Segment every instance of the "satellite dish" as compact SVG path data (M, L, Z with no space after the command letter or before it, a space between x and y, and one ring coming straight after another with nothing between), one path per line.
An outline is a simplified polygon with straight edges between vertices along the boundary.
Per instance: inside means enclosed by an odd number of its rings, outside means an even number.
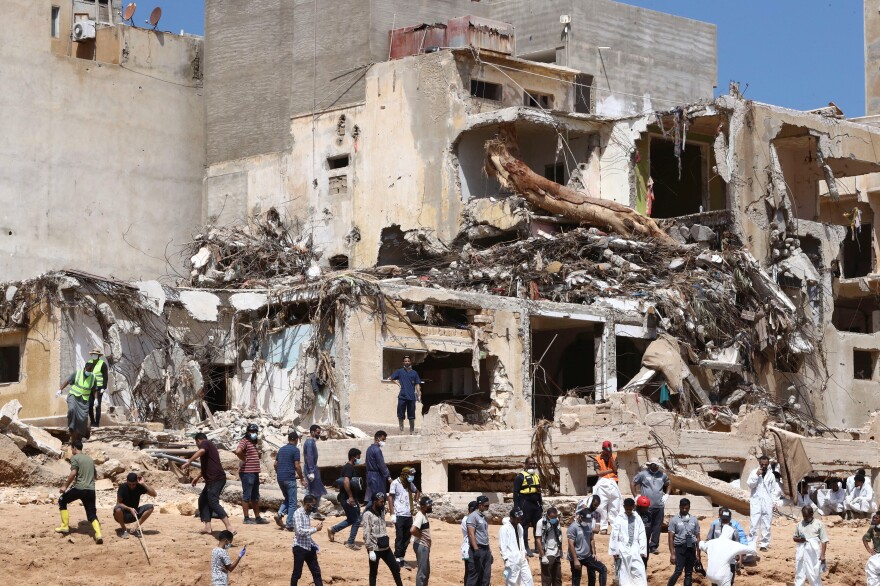
M160 7L155 7L150 15L150 17L147 23L153 26L153 29L156 30L162 15L162 11Z
M133 1L126 6L123 15L123 19L129 21L132 26L134 25L133 21L133 17L135 13L136 9L136 5Z

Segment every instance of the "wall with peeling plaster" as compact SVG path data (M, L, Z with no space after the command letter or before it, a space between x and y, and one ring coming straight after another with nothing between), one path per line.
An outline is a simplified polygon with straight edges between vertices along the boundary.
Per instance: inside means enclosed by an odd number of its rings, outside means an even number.
M24 343L21 355L19 383L0 383L0 402L5 403L17 399L23 407L19 415L23 418L67 414L65 398L56 398L55 394L60 386L61 373L60 364L60 339L62 335L61 320L61 311L56 308L49 308L49 315L44 315L35 311L31 313L31 324L29 330L0 330L0 343Z

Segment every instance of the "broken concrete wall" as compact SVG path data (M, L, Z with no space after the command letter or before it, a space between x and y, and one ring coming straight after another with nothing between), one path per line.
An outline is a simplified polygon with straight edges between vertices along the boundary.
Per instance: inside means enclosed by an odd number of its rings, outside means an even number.
M25 329L10 329L0 330L0 344L20 346L20 373L18 381L0 384L0 403L17 399L22 406L21 417L29 417L66 414L66 405L64 401L56 398L55 393L59 387L61 358L60 341L62 337L61 314L59 309L47 306L31 312L29 328Z

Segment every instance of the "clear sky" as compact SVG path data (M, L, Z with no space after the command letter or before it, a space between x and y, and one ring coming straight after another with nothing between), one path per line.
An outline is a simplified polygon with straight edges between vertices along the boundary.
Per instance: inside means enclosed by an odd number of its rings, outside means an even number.
M850 117L864 115L864 73L863 0L622 0L626 3L716 24L718 29L718 93L726 93L730 80L738 81L746 96L757 101L798 109L809 109L823 106L832 100ZM204 0L152 0L140 4L134 21L141 27L154 6L161 5L163 10L161 30L204 34Z

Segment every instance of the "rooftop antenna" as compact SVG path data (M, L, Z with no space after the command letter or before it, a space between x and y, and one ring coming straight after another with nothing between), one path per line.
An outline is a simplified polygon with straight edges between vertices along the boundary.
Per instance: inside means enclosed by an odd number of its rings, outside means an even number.
M153 26L153 30L157 30L157 27L162 15L162 11L160 7L155 7L151 13L148 21L145 21L149 24Z
M130 2L126 7L123 14L123 20L128 20L131 26L136 26L133 21L133 17L135 13L136 9L136 5L134 2Z

